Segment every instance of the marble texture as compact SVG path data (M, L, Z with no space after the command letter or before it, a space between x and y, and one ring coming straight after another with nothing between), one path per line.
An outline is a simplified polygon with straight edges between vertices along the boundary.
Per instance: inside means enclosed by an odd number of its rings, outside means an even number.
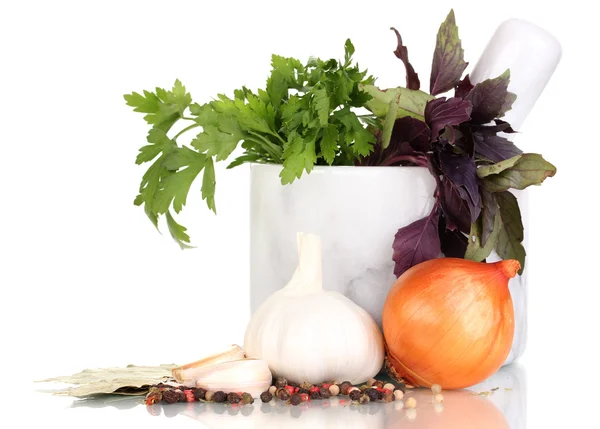
M321 235L323 248L323 285L325 289L339 291L368 311L381 328L381 312L386 295L396 278L393 273L392 244L397 230L427 215L433 209L435 181L427 169L420 167L318 167L289 186L282 186L279 177L281 165L251 164L251 259L250 264L252 313L272 293L286 285L297 265L296 234L301 231ZM516 323L515 340L507 364L521 355L526 337L526 275L512 279L509 286L513 297Z
M512 107L506 114L503 119L510 123L515 129L519 130L553 75L562 57L562 49L560 43L551 33L531 22L514 18L505 21L497 28L470 74L471 82L475 84L487 79L497 77L509 68L511 77L508 90L518 95Z
M551 33L531 22L513 18L505 21L496 29L470 75L473 85L500 75L506 70L510 69L510 79L508 90L514 93L518 96L510 109L503 118L518 132L553 75L562 57L562 49L560 43ZM517 359L523 354L527 340L527 310L528 294L526 261L523 274L512 280L509 285L515 309L515 323L517 327L512 349L506 362L511 362ZM530 216L529 194L536 189L526 189L522 191L511 191L517 198L521 212L524 229L523 244L527 252L529 240L528 236ZM503 136L512 141L519 140L514 143L525 152L543 153L543 149L519 134L504 134ZM493 261L500 259L494 251L488 260Z

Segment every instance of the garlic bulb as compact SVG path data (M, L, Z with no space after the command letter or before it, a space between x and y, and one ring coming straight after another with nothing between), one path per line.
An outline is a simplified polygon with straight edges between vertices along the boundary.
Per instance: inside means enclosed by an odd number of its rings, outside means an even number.
M261 393L267 390L271 384L272 380L272 375L267 364L264 360L256 359L241 359L204 367L202 371L198 372L196 376L196 387L201 388L211 391L238 392L247 392L255 398L259 397Z
M382 367L384 355L383 337L377 325L368 313L342 294L322 289L321 242L319 237L311 234L298 233L299 264L288 285L269 297L257 310L251 319L245 334L244 349L248 357L264 359L275 376L282 376L291 381L317 383L336 380L357 383L363 382L376 375Z

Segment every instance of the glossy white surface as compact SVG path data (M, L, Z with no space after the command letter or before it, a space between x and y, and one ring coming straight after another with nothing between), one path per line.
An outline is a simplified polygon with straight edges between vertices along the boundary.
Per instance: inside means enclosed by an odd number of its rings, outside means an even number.
M527 408L527 383L525 370L521 365L507 365L485 382L466 390L442 392L444 399L442 404L434 403L431 391L427 389L409 390L403 401L362 405L352 404L347 397L334 397L327 400L313 401L295 407L275 400L265 405L258 400L252 405L234 407L229 405L209 403L183 403L146 406L141 398L109 396L95 399L45 399L68 407L59 413L68 421L83 413L88 419L103 418L107 424L118 426L127 421L135 422L135 427L157 427L162 424L211 429L273 429L277 428L344 429L397 429L402 428L425 429L437 428L444 429L465 429L476 422L475 426L490 429L525 429ZM417 401L416 409L410 410L403 405L408 397L414 397Z

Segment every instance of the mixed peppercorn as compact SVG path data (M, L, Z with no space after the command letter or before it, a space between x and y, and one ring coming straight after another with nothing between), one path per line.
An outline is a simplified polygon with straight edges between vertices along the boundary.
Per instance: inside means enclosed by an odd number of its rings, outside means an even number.
M294 406L312 400L328 399L333 396L348 396L352 403L361 404L365 404L373 402L389 402L402 399L407 388L413 388L400 383L396 385L373 379L369 380L366 385L354 386L350 381L339 382L326 382L319 385L314 385L310 383L300 383L288 382L284 377L275 378L273 385L266 391L261 394L260 398L263 403L268 403L275 399L288 403Z
M225 403L245 405L254 403L254 398L248 392L226 392L220 391L212 392L202 388L193 388L181 386L173 386L161 383L150 387L149 391L146 396L145 401L146 405L152 405L158 403L172 404L178 402L194 402L198 401L205 402Z
M300 383L288 382L283 376L273 380L272 386L267 390L261 393L260 400L264 403L268 403L276 399L291 405L296 406L308 401L325 399L341 395L348 396L351 402L357 404L367 404L373 402L389 402L403 400L406 390L414 387L400 383L396 385L391 383L386 383L371 378L365 385L355 386L348 381L340 382L326 382L319 385L314 385L310 383ZM146 398L146 405L160 403L193 402L197 401L206 402L225 403L241 405L252 404L254 400L251 394L244 392L227 392L219 391L213 392L200 388L178 387L160 383L150 388ZM435 402L441 403L443 399L440 385L434 385L431 390L435 397ZM405 400L405 404L408 409L416 408L416 400L413 396Z

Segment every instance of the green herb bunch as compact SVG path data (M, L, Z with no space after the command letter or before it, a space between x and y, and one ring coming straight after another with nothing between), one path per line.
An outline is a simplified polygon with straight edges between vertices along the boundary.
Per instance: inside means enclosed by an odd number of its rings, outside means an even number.
M370 154L377 137L367 127L380 125L373 115L356 115L355 110L362 107L372 98L361 86L374 84L374 78L353 63L354 45L346 40L344 61L311 58L305 65L296 59L272 55L272 69L265 88L254 92L245 87L234 91L233 99L219 93L217 99L201 105L194 102L185 88L178 79L171 90L157 88L154 92L146 91L125 95L126 102L137 112L147 113L144 118L151 127L147 137L148 145L141 148L136 160L137 164L153 162L143 177L135 204L144 206L145 213L157 228L159 216L165 215L172 236L182 248L189 246L190 240L185 227L175 222L171 210L178 214L185 204L188 193L194 181L202 173L201 196L216 214L214 162L227 160L240 143L244 153L229 164L230 168L249 162L282 164L281 181L283 185L291 183L305 172L310 173L314 165L353 165L356 160ZM199 132L188 146L178 144L177 139L184 133L198 128ZM170 138L169 131L179 121L188 121L190 125Z
M354 47L348 38L343 60L310 58L305 65L296 59L272 55L272 69L265 88L254 92L244 87L233 92L233 99L222 94L206 104L193 103L190 95L178 80L170 91L163 89L125 95L127 104L146 114L145 119L151 127L147 137L148 145L142 147L136 160L137 164L152 163L143 176L135 204L144 206L145 212L157 228L160 216L165 215L172 236L182 248L189 247L190 240L185 227L176 222L172 214L182 210L191 187L201 172L201 193L209 208L215 212L215 162L228 160L239 144L244 152L228 164L230 168L249 162L281 164L280 182L285 186L312 170L315 165L396 166L415 165L428 168L436 180L435 205L428 215L398 230L392 242L396 276L419 263L442 255L484 261L494 249L502 259L517 259L524 269L526 252L522 244L524 234L518 202L511 190L521 190L539 184L556 173L556 168L539 154L524 153L505 136L516 132L503 118L518 96L508 91L510 71L473 85L468 76L462 76L467 65L452 10L438 30L432 64L429 93L421 91L419 78L411 63L399 32L392 28L397 38L396 56L406 69L406 86L386 89L377 88L373 77L353 63ZM200 130L188 147L177 142L178 136L194 129ZM190 124L171 137L171 127L181 119ZM454 96L441 96L452 91Z

